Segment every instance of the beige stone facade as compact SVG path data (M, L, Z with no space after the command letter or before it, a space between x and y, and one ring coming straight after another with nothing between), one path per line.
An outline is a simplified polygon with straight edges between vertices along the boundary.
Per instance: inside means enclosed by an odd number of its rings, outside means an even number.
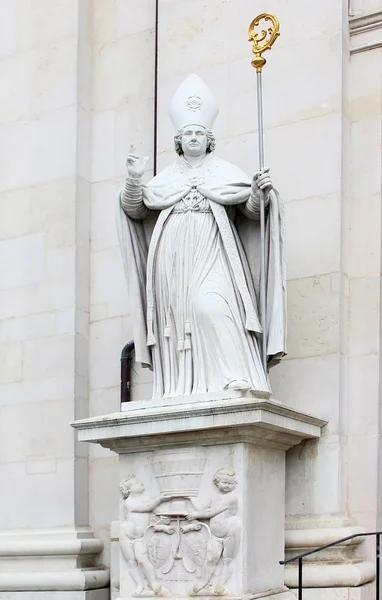
M154 114L155 0L5 0L0 7L0 346L0 558L0 598L44 599L41 589L84 591L90 584L77 577L75 563L60 562L65 553L63 540L73 540L72 554L87 554L98 588L107 586L107 571L101 565L110 566L110 523L118 519L118 455L97 445L79 444L69 421L117 412L120 407L120 351L132 335L127 292L114 221L115 196L125 177L125 160L132 142L142 156L153 155ZM381 202L382 0L314 0L269 0L265 6L244 0L159 0L158 53L158 169L168 165L173 155L173 128L166 112L171 98L182 79L193 71L203 78L220 101L220 114L215 127L218 156L234 162L251 176L257 168L256 86L246 28L257 12L273 11L280 19L281 33L264 70L265 160L285 201L288 284L288 356L271 374L274 396L285 405L327 420L321 439L305 442L287 451L286 508L290 549L325 543L322 529L346 535L350 526L372 531L381 527L382 506L380 464ZM58 577L49 589L27 577L10 578L9 556L17 556L29 572L66 571L74 575L71 589ZM132 400L151 397L151 374L137 367L133 373ZM44 540L58 540L49 565L40 556L49 556L49 551L32 552ZM356 551L361 558L373 559L373 543L365 541ZM294 531L313 531L311 541L293 542ZM89 552L74 545L79 538L89 541ZM109 596L95 591L88 599L103 600ZM146 177L152 176L152 160Z

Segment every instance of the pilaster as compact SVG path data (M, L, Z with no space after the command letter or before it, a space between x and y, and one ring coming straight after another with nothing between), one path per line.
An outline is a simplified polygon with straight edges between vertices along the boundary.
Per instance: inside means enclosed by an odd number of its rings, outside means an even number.
M78 444L67 422L88 415L90 178L91 140L91 3L86 1L51 2L39 0L32 3L8 3L1 17L8 24L8 35L0 44L0 69L7 88L1 113L2 160L3 168L0 187L0 204L6 217L1 226L1 255L6 258L0 278L1 357L1 395L0 476L3 484L0 502L0 594L7 597L44 598L43 590L49 590L49 598L91 598L91 590L108 586L108 571L99 563L103 545L89 528L87 447Z

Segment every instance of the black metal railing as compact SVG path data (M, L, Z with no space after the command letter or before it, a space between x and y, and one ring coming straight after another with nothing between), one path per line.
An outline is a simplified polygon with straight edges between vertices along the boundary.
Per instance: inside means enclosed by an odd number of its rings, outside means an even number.
M375 552L376 556L376 600L380 600L380 537L382 534L382 530L377 532L369 532L354 534L317 548L283 561L279 561L282 566L293 562L298 561L298 600L302 600L302 592L303 588L302 575L303 559L315 553L335 546L342 543L353 539L359 537L376 536L376 548Z

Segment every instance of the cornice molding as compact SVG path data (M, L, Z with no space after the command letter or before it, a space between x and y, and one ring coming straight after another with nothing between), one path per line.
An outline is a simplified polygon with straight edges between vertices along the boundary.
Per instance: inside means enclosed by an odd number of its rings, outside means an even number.
M375 12L366 14L359 16L354 16L350 17L349 22L349 28L352 36L356 34L382 27L382 10Z
M350 17L349 22L349 28L351 43L350 53L354 54L380 48L382 47L382 10L358 16Z

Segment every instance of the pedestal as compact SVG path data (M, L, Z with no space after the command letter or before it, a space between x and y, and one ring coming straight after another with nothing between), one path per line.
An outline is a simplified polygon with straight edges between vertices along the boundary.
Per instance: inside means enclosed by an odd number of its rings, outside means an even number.
M324 421L288 408L276 402L236 392L226 392L202 397L193 396L153 402L132 402L125 412L74 422L80 441L96 442L119 453L120 457L121 500L120 555L120 598L159 596L181 597L198 596L259 597L291 594L284 585L284 572L278 561L284 558L285 480L285 451L305 438L319 437Z

